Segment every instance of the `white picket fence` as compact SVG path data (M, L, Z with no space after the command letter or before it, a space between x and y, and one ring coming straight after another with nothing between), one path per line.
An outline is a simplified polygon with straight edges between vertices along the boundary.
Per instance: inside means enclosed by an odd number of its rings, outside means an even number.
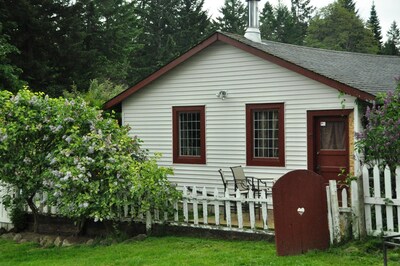
M271 234L268 227L268 209L272 209L272 194L263 190L259 196L254 193L249 193L247 199L242 195L239 190L235 192L226 191L225 193L217 188L207 190L205 187L199 190L195 187L189 189L183 186L183 196L181 201L175 203L173 207L173 214L161 213L157 210L135 217L131 216L135 211L133 205L126 205L121 211L119 215L121 221L125 221L132 220L146 223L147 230L151 230L152 224L168 224L174 226L184 226L201 228L253 233L264 233ZM46 205L46 194L39 194L35 196L34 201L38 207L39 213L49 215L57 215L57 207Z
M183 196L181 204L182 208L183 221L179 218L180 212L178 208L180 204L176 203L174 207L174 217L170 224L212 229L218 229L234 231L263 233L268 231L268 209L272 209L272 195L263 190L259 196L251 192L246 199L237 189L232 195L228 189L225 194L220 192L217 188L210 192L204 188L198 191L194 186L190 193L185 186L183 189ZM257 220L257 211L259 218ZM163 221L169 221L167 218ZM223 219L221 217L223 211Z
M8 230L12 228L13 226L10 219L8 214L3 204L2 203L2 198L5 193L5 189L0 185L0 228L4 228Z
M363 167L363 183L365 208L366 230L369 235L376 235L383 234L387 235L398 234L400 233L400 166L396 170L393 178L389 169L387 166L382 172L377 166L374 166L371 176L367 167Z

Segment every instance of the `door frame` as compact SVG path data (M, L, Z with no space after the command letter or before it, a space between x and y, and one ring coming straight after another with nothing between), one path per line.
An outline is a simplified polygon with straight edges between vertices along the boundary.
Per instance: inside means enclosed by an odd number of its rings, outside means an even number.
M319 110L307 111L307 169L314 172L316 161L316 145L314 136L316 131L315 127L315 122L316 118L321 117L338 116L347 117L348 135L350 131L350 124L348 120L350 114L355 110L351 109L334 109L332 110ZM347 136L347 140L348 158L348 165L350 165L350 157L349 136Z

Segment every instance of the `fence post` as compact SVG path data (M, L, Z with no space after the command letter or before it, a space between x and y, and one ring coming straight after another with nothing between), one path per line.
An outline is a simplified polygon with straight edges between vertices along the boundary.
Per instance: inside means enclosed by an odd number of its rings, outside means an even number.
M370 197L370 192L369 177L369 173L368 169L366 165L364 165L363 169L363 173L362 177L363 181L363 187L364 197ZM371 209L371 205L364 204L365 217L365 221L366 227L365 225L366 230L366 234L370 234L372 230L372 220Z
M333 238L333 242L336 243L340 243L341 239L340 225L339 210L337 187L336 180L329 180L330 200L331 204L332 220Z

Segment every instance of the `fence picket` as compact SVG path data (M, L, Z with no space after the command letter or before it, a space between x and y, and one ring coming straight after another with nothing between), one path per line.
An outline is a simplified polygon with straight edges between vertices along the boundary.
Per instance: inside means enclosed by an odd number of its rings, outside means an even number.
M374 197L377 198L381 198L381 194L380 177L380 173L379 169L377 165L376 164L373 170ZM381 205L377 204L375 206L375 212L376 228L375 230L380 232L383 230L382 217L382 209Z
M396 198L399 199L400 199L400 167L397 167L396 172L395 183L396 181ZM398 228L398 232L400 232L400 206L397 206L397 214Z
M385 198L388 199L392 199L392 188L391 175L390 170L388 166L386 166L384 172ZM389 231L393 231L394 229L393 209L392 205L391 204L393 203L388 202L386 206L386 210L387 230Z
M254 201L249 201L249 205L250 221L250 227L251 229L255 229L255 205ZM254 199L253 191L249 191L248 196L250 200Z
M339 214L339 206L338 202L337 185L336 180L329 180L330 195L330 199L332 215L332 220L333 238L333 242L336 243L340 243L341 239L340 225Z
M179 215L178 202L175 202L174 205L174 222L179 222Z
M208 223L208 210L207 201L208 200L204 199L202 203L203 211L203 224L207 225ZM207 197L207 192L205 187L203 187L202 196L205 198Z
M225 192L225 199L226 197L225 204L225 208L226 224L229 229L232 225L231 218L231 205L229 192L229 188L227 188Z
M353 180L352 182L351 180L351 199L352 219L352 231L354 239L359 239L360 235L360 214L359 205L358 198L359 200L357 181Z
M364 165L362 170L363 174L362 176L363 180L364 197L366 197L366 198L371 196L370 192L369 177L369 173L368 169L366 165ZM364 205L365 210L366 228L367 234L370 234L372 231L372 220L371 209L371 205L367 204Z
M341 192L342 204L342 208L348 208L348 200L347 189L345 188L343 188Z
M263 227L266 231L268 229L267 220L267 204L266 202L262 202L261 205L262 216L263 222ZM266 199L266 192L264 189L261 193L261 198L262 200Z
M243 229L243 216L242 207L242 203L241 201L237 201L236 205L237 209L238 229ZM237 199L242 199L242 196L239 189L237 189L235 195Z
M220 224L220 217L219 206L219 202L216 200L214 203L214 209L215 219L215 223L218 227ZM219 193L217 188L215 188L214 193L214 197L218 197Z
M187 197L188 195L186 186L184 186L183 191L183 208L184 222L188 223L189 219L188 212L188 201Z
M193 206L193 210L194 224L197 225L199 224L198 213L198 208L197 193L197 189L195 185L193 188L192 196L193 196L192 202Z
M330 242L332 245L334 240L333 231L333 218L331 210L332 209L331 206L330 188L330 186L329 185L327 186L326 187L327 202L328 214L328 222L330 237Z

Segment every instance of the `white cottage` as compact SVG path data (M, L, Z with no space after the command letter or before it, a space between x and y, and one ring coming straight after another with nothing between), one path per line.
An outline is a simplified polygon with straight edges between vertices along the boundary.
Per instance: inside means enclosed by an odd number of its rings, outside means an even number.
M216 32L187 52L106 103L105 108L120 108L122 112L122 124L132 126L131 136L138 135L144 142L143 147L163 154L160 165L173 167L175 173L169 179L180 186L223 187L217 170L222 168L229 177L229 167L239 165L243 166L247 175L263 178L279 178L287 172L297 169L308 169L319 173L328 179L337 178L341 168L352 173L359 171L354 146L354 132L360 131L362 114L359 107L360 103L373 100L377 94L396 87L395 77L400 75L400 57L364 54L333 51L259 40L256 21L244 37L228 33Z

